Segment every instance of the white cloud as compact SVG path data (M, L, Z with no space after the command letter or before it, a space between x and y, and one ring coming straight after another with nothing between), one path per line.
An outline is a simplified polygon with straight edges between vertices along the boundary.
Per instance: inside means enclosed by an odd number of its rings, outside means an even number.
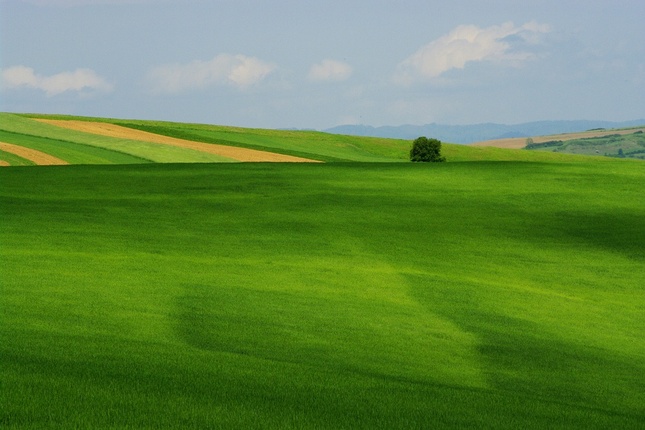
M313 81L340 81L348 79L352 73L352 67L346 63L329 59L325 59L321 63L315 64L311 67L308 76L309 79Z
M395 81L402 84L410 84L417 81L435 78L452 69L463 69L467 63L478 61L491 61L514 62L523 61L534 58L534 54L514 48L527 45L534 45L540 42L540 34L550 32L550 26L531 22L518 27L509 22L502 25L482 28L472 25L465 25L459 26L446 35L429 43L399 64L395 76Z
M32 68L24 66L15 66L2 70L2 87L7 89L28 88L36 89L44 91L49 96L53 96L70 91L82 92L86 90L107 92L111 91L114 87L90 69L77 69L71 72L64 72L49 76L43 76L36 74Z
M260 82L275 69L275 65L263 61L257 58L238 55L221 54L208 61L197 60L187 64L178 64L162 65L151 70L147 75L147 79L153 91L159 93L175 93L193 89L198 89L218 85L229 85L243 89Z

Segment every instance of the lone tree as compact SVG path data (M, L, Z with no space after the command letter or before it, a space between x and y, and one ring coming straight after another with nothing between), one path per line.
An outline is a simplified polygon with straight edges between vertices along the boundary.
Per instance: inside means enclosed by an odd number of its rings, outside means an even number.
M414 140L410 153L410 160L413 162L442 162L446 161L444 156L443 158L440 153L441 149L441 143L438 139L424 137L422 136Z

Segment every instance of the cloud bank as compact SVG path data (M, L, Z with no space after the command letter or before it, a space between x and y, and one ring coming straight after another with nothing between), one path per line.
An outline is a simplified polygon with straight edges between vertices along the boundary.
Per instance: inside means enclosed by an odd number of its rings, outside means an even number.
M501 25L482 28L472 25L465 25L459 26L446 35L429 43L399 64L395 76L395 81L402 84L409 84L438 77L449 70L456 69L463 69L467 63L479 61L494 61L514 63L523 61L536 57L531 53L520 48L539 43L541 34L550 32L549 26L530 22L518 27L509 22Z
M218 85L227 85L242 89L259 83L276 68L275 65L265 62L257 58L238 55L221 54L208 61L197 60L187 64L177 64L163 65L150 70L147 76L147 80L154 93L177 93L189 90L205 88Z
M90 91L96 91L107 92L112 91L113 87L106 81L92 70L83 68L70 72L64 72L49 76L44 76L36 74L32 68L20 65L8 68L2 70L2 87L9 89L29 88L44 91L48 97L54 96L71 91L79 92Z
M325 59L321 63L315 64L311 67L308 76L309 80L316 81L340 81L348 79L352 73L352 67L346 63L329 59Z

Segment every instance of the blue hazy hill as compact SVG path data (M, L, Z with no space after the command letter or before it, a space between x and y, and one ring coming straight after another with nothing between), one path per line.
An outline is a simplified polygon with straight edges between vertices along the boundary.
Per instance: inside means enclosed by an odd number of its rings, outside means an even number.
M638 126L645 124L645 119L620 122L583 120L537 121L511 125L491 123L487 123L468 125L445 125L433 123L424 125L408 125L375 127L366 125L343 125L323 130L329 133L362 136L413 139L420 136L426 136L436 138L447 142L465 144L486 140L514 137L526 137L586 131L591 129L604 128L620 128Z

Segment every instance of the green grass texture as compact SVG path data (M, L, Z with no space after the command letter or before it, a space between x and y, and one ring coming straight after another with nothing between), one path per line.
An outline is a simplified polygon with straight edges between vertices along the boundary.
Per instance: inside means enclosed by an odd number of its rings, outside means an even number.
M425 164L401 163L332 163L316 164L266 163L24 167L0 169L0 406L0 428L276 428L283 429L540 428L620 429L643 428L645 398L645 201L642 197L645 170L640 162L613 161L564 163L488 162Z

